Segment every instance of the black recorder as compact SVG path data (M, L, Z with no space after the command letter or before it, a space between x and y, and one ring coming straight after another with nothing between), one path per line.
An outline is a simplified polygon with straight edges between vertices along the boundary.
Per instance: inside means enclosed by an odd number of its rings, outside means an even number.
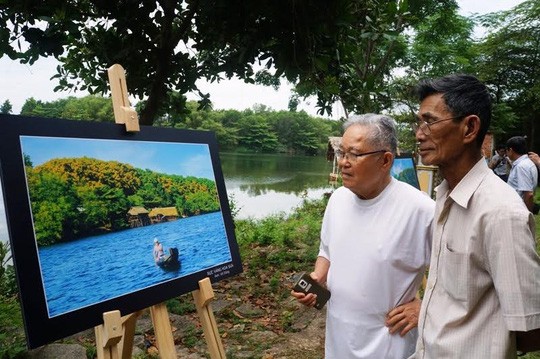
M315 294L317 296L315 306L316 309L322 309L326 303L329 299L331 295L330 291L323 287L321 285L311 278L309 274L303 273L298 280L294 286L293 290L297 292L301 292L306 294L311 293Z

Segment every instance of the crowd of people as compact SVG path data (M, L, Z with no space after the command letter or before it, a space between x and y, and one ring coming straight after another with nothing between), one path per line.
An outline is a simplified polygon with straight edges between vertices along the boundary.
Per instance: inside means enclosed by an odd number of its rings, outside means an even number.
M540 350L540 258L536 252L535 223L532 215L534 192L538 179L539 155L527 151L524 137L511 137L504 146L497 147L497 155L487 164L482 153L482 143L490 125L492 110L491 98L486 86L473 76L457 74L420 82L417 88L420 103L415 131L418 148L423 164L437 166L444 181L436 188L435 201L416 189L390 177L390 170L397 149L396 127L392 118L382 115L353 116L345 123L342 143L336 153L344 184L330 197L323 219L319 252L311 277L332 292L327 307L325 359L390 358L515 358L521 353ZM315 294L292 291L292 295L303 305L314 306L316 298ZM427 267L428 277L422 300L417 294Z

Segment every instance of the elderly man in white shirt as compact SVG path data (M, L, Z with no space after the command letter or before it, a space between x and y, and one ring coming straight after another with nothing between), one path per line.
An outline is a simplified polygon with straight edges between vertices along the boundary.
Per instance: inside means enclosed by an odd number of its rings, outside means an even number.
M336 153L342 173L343 185L333 193L328 203L322 224L320 250L311 276L321 284L327 284L331 294L327 312L325 350L325 359L403 359L412 354L415 348L420 301L415 296L429 260L434 202L424 193L406 183L398 181L391 176L390 172L397 147L397 139L394 121L388 116L368 114L361 116L353 116L344 124L345 130L340 148ZM314 295L292 292L298 301L312 307L315 301Z

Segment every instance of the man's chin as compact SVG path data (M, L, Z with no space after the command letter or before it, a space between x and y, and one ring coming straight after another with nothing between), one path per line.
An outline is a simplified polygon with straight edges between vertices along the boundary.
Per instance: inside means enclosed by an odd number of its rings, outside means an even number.
M423 155L425 156L420 155L421 161L423 165L437 165L434 162L432 157L428 155Z

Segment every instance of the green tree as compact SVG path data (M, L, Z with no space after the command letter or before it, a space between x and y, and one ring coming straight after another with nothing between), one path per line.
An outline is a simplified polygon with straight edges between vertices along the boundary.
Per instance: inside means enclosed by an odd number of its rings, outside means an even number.
M89 95L81 98L77 98L72 96L65 98L49 102L36 101L34 98L27 99L21 110L21 115L31 116L60 118L78 120L90 120L104 122L114 122L114 117L111 99L98 96Z
M184 206L188 214L198 214L212 212L219 210L219 204L214 196L207 192L197 192L187 196Z
M114 116L111 99L98 96L93 96L91 95L79 98L70 97L66 103L60 116L62 118L80 120L92 120L102 122L114 122Z
M432 13L427 14L415 24L414 28L407 37L408 47L406 54L402 60L403 69L399 72L404 74L389 77L386 92L390 99L391 106L390 110L397 121L402 124L398 127L400 150L408 152L415 151L416 141L410 127L410 123L415 120L419 100L413 90L418 83L420 79L438 77L453 73L476 73L477 69L476 64L478 53L472 37L474 21L457 14L457 7L449 6L439 8Z
M343 26L338 29L338 45L335 56L319 57L315 65L317 70L299 79L296 90L300 96L316 94L318 98L318 104L321 113L331 113L331 105L336 101L341 101L347 117L349 112L353 111L357 113L378 112L393 106L388 93L387 83L394 69L403 65L407 47L405 32L411 31L429 15L446 11L457 11L457 5L454 0L440 1L395 1L381 2L376 0L346 2L344 10L348 17Z
M43 102L39 100L35 100L34 98L27 99L21 110L21 115L51 118L61 118L65 107L68 102L75 97L69 97L49 102Z
M292 78L323 69L319 64L326 62L326 58L335 56L337 26L345 21L344 1L311 0L281 3L270 0L253 2L240 0L150 1L59 1L5 0L0 4L0 54L32 64L41 56L54 56L63 64L57 68L58 89L87 89L91 94L107 92L106 69L114 63L119 63L126 69L130 92L140 98L148 97L140 115L141 124L150 125L158 116L169 92L176 91L182 94L192 91L200 94L202 107L209 103L208 95L198 90L196 80L203 78L214 81L235 76L250 82L272 82L273 75L279 78L282 74ZM257 76L253 67L259 61L269 68L275 68L277 73L266 76ZM26 41L27 47L18 45Z
M74 238L76 225L75 220L75 216L77 205L77 197L73 190L66 181L59 176L51 172L37 171L35 169L27 168L29 187L29 192L32 205L32 211L34 222L34 226L38 245L49 245L62 240L68 240Z
M416 78L425 78L438 77L453 73L472 73L476 72L475 63L477 55L474 41L472 39L474 20L459 15L456 8L442 8L435 13L428 15L417 24L412 35L411 44L405 62L408 74Z
M494 123L496 127L500 129L499 139L504 140L513 135L527 135L530 145L535 149L540 149L540 141L536 135L540 121L540 71L538 64L540 57L540 0L528 0L507 11L498 12L481 17L482 24L487 27L489 33L480 45L479 50L481 57L479 65L479 73L481 77L490 87L494 95L496 104L501 107L495 112ZM516 123L516 116L520 121Z
M1 106L0 107L0 113L3 114L8 114L12 113L12 109L13 109L11 102L9 100L5 100Z
M254 114L252 115L248 115L242 118L239 123L239 144L252 151L257 152L274 152L278 146L278 141L276 136L265 117L259 114Z

